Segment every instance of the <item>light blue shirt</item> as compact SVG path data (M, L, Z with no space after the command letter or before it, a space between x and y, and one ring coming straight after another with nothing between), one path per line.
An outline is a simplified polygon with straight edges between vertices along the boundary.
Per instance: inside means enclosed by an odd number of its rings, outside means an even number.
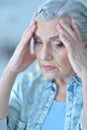
M54 100L49 112L42 126L41 130L64 130L65 120L66 107L66 103L60 102L58 102Z
M41 130L42 125L48 114L56 95L57 89L56 90L56 85L53 81L53 80L46 81L38 68L38 64L36 63L31 66L33 69L33 73L31 68L26 72L18 76L17 79L14 84L12 89L10 98L9 103L9 108L8 115L7 119L0 120L0 129L3 130L12 130ZM68 80L67 88L66 105L66 113L64 130L84 130L84 128L82 126L83 105L82 94L82 85L80 80L77 75L73 76Z

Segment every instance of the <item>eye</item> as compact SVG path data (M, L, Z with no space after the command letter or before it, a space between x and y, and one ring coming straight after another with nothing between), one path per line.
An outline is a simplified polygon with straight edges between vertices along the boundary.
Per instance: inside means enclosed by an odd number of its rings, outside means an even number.
M43 43L40 41L34 40L34 45L38 46L42 46Z
M60 41L53 41L52 43L52 47L59 48L64 47L64 44Z

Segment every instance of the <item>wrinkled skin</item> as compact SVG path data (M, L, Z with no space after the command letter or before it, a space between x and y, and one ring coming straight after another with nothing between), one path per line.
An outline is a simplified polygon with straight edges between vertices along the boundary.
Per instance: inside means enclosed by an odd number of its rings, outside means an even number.
M59 25L58 23L57 28L59 32L59 36L61 40L64 44L66 47L68 54L69 60L74 70L80 78L82 78L87 75L86 72L87 74L87 60L86 62L87 58L87 45L83 43L80 33L76 24L75 20L71 20L71 22L72 23L68 24L69 23L63 20L60 20Z

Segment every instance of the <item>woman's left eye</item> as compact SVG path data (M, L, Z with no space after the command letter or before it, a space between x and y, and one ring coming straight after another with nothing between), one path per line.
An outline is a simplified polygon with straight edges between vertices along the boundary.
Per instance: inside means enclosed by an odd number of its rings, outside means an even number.
M57 48L64 47L64 44L61 42L54 42L53 45L54 46Z

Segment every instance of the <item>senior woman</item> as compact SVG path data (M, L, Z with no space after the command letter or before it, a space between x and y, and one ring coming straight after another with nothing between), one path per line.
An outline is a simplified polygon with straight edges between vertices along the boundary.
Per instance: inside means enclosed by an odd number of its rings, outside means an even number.
M13 55L1 77L0 82L0 129L5 130L65 130L86 130L87 128L87 68L87 49L86 45L87 37L87 8L78 1L60 0L51 0L45 2L34 15L34 20L31 24L25 31L22 38ZM33 37L34 43L34 54L31 54L30 49L29 51L30 42ZM22 73L17 77L18 74L26 69L30 64L32 69L33 66L33 73L30 69ZM38 68L34 66L35 65L37 66L38 62L40 70L36 69ZM37 59L36 63L32 65L31 64ZM48 78L45 81L44 77ZM14 80L15 82L13 86Z

